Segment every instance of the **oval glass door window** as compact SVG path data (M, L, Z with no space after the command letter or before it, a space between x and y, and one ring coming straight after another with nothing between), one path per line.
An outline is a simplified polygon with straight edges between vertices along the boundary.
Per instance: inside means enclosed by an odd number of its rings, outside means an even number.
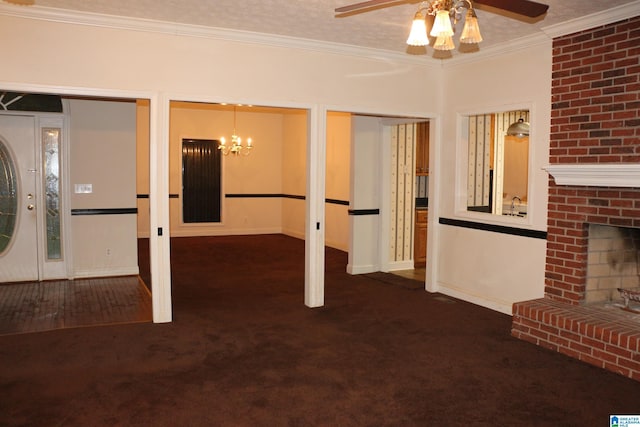
M17 197L17 180L14 163L7 146L0 140L0 255L4 253L8 247L14 234L16 222L18 202Z

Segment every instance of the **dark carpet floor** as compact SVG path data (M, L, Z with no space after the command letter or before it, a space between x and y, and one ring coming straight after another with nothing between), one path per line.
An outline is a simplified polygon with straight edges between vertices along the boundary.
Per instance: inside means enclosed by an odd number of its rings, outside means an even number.
M346 253L327 249L325 308L309 309L303 305L304 269L304 242L280 235L236 237L180 238L172 240L174 322L169 324L135 324L82 328L0 337L0 426L608 426L610 414L640 414L640 383L511 338L511 317L464 302L366 276L350 276L345 273Z

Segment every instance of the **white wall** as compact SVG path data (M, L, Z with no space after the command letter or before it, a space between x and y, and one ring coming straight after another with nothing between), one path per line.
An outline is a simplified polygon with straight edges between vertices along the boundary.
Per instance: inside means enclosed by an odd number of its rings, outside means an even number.
M349 201L349 193L351 121L351 115L347 113L333 112L327 112L327 144L325 193L327 198L342 201ZM306 160L307 116L301 113L295 115L289 114L284 117L284 137L282 186L284 195L304 196L306 192ZM334 203L325 203L325 245L345 251L348 251L348 233L349 229L348 206ZM304 200L288 198L282 200L282 225L283 233L298 238L304 238L305 212L305 205Z
M351 155L351 114L336 112L327 112L326 180L326 198L348 202L350 198L350 179L351 167L350 163ZM348 214L349 206L335 203L325 203L325 241L327 245L344 251L348 251L349 218Z
M150 234L150 223L149 218L150 212L149 195L150 191L149 180L149 165L150 119L149 100L138 100L136 103L136 172L137 180L136 191L138 195L145 196L137 199L137 207L138 211L137 220L137 236L140 238L149 238Z
M416 82L436 79L440 70L418 61L399 61L375 54L368 57L303 49L288 48L261 43L244 43L205 36L199 37L176 34L175 25L167 25L167 33L130 30L29 19L0 15L0 39L12 41L0 45L0 52L8 59L3 66L2 81L73 88L96 88L181 94L180 99L209 97L227 102L248 100L257 105L281 106L285 103L321 104L372 109L378 112L421 112L428 108L431 101L416 89Z
M350 185L350 209L358 210L381 209L380 184L380 178L382 171L382 164L380 158L382 140L382 129L381 120L375 117L359 116L354 116L352 122L352 148L351 167L352 171ZM349 255L347 271L352 274L359 274L372 272L380 270L380 215L353 215L349 217L351 230L349 238Z
M306 143L308 136L308 111L302 110L297 114L289 114L284 117L283 124L282 177L281 187L282 193L291 196L304 196L306 192ZM282 232L287 235L302 239L305 239L305 200L293 198L283 198L281 202L282 216Z
M443 88L442 137L440 145L440 163L437 183L441 196L437 216L441 217L501 225L528 230L546 231L547 215L548 174L541 169L548 161L551 96L551 40L536 47L480 61L449 66L445 68L446 83ZM488 307L511 314L511 307L514 302L542 297L544 293L544 281L546 240L431 223L430 234L434 225L438 227L436 245L429 253L437 255L436 278L437 290ZM511 107L525 107L531 110L531 129L530 144L532 151L530 162L531 192L529 198L529 212L526 219L491 216L487 214L466 212L466 140L459 127L458 114L505 111Z
M136 208L136 104L131 102L115 102L84 100L69 100L71 158L70 166L71 209L89 209ZM75 215L71 217L73 271L74 277L91 277L113 275L138 274L136 230L136 214L117 215ZM93 193L88 194L73 194L74 184L92 184Z

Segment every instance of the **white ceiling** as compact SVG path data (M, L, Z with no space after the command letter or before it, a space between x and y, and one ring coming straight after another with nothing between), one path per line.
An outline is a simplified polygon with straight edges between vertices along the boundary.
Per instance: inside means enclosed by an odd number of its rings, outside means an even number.
M405 42L413 15L420 1L410 0L399 0L391 6L343 17L335 17L334 8L358 2L363 0L35 0L36 6L9 6L17 8L55 8L103 14L231 29L308 39L406 53L407 49ZM536 0L550 5L547 15L536 22L528 22L513 15L509 17L499 10L476 5L477 13L484 41L479 45L481 50L542 32L542 28L607 10L612 7L637 2L640 15L640 4L635 0ZM428 54L433 52L429 47Z

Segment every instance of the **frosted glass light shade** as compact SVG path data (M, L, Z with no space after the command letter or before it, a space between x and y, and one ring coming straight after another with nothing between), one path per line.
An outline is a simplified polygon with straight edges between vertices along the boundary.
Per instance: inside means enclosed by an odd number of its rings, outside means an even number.
M408 45L415 46L425 46L429 44L429 41L427 35L426 23L423 15L419 12L417 12L414 17L414 18L409 36L406 42Z
M441 10L437 12L432 30L431 31L430 35L434 37L439 37L441 36L450 37L454 35L448 10Z
M478 21L474 11L471 8L466 15L465 22L462 33L460 39L460 43L479 43L483 40L480 33Z
M437 50L446 51L453 50L455 47L453 40L451 36L442 36L442 35L437 37L436 42L435 42L433 47Z

